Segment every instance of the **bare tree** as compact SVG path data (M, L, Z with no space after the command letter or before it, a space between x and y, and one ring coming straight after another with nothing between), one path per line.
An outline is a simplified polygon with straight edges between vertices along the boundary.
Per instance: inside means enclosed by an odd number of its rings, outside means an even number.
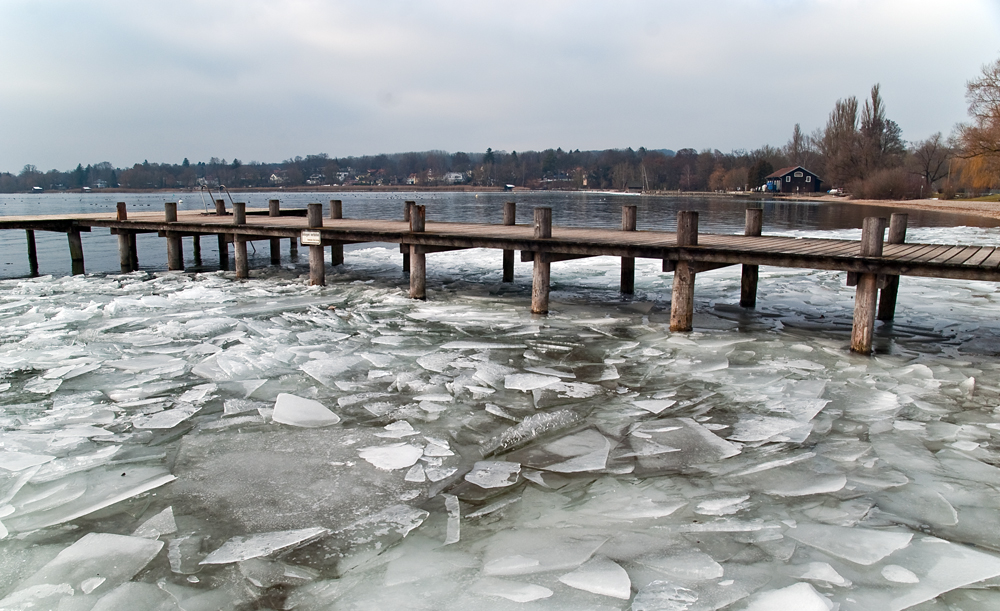
M801 130L800 125L796 123L793 130L792 136L785 147L785 153L789 160L794 165L804 165L806 162L805 158L809 148L809 139Z
M948 165L953 156L953 151L943 139L939 131L924 141L912 143L910 151L910 162L911 170L922 177L928 187L948 175Z
M976 183L981 187L993 187L1000 183L1000 59L983 67L981 76L967 82L966 98L969 103L968 110L973 122L958 126L958 140L961 146L961 155L969 168L973 168L977 177Z
M856 177L859 160L858 107L857 98L852 96L844 100L838 100L828 119L826 127L817 143L826 163L826 173L831 184L836 185L843 185Z

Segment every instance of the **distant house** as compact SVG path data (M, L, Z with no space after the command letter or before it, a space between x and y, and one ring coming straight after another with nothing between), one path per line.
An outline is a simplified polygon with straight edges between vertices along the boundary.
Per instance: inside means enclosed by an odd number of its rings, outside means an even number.
M405 184L410 185L416 185L418 180L417 175L415 174L410 174L405 181Z
M326 179L325 175L320 173L312 174L306 182L307 185L320 185L325 183Z
M780 169L767 176L766 187L768 191L784 193L803 193L820 192L822 180L815 174L800 166L793 166Z
M446 183L450 184L454 184L463 182L465 177L462 173L456 172L449 172L444 174L443 179Z

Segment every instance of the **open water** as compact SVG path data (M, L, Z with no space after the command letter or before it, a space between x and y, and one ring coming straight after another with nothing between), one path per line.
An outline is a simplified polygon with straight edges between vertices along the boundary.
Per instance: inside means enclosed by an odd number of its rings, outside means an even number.
M874 358L848 353L853 291L836 272L763 268L757 310L740 310L738 267L698 274L694 332L668 331L671 276L654 261L637 261L636 296L625 300L617 293L618 260L597 258L553 264L550 316L530 316L530 264L517 263L515 283L502 284L499 252L474 250L429 255L427 302L408 300L397 248L356 244L323 287L306 287L306 258L269 268L265 245L245 283L215 269L167 274L160 239L139 240L141 272L118 275L115 238L95 232L83 238L89 275L68 277L64 236L54 235L40 255L43 278L26 279L22 232L3 232L0 311L0 609L600 609L665 610L860 609L980 610L1000 608L1000 291L995 283L902 278L896 323L878 326ZM556 224L617 226L620 204L638 204L640 228L671 228L677 209L700 209L703 230L741 232L744 201L517 193L525 223L534 204L552 205ZM424 199L431 219L498 221L505 194L342 195L345 216L398 217L404 199ZM764 233L856 238L861 216L885 211L810 204L766 203ZM941 215L911 215L910 241L1000 245L1000 229ZM3 214L112 210L115 198L92 194L0 198ZM157 208L173 196L122 196L131 206ZM306 194L282 199L294 207L330 197ZM270 194L252 194L250 205L264 205ZM189 193L183 206L201 207Z

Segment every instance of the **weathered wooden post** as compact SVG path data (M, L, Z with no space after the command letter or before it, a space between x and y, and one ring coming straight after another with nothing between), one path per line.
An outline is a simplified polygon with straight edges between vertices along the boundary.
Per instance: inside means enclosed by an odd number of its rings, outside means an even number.
M27 229L29 230L25 230L26 234L29 268L29 275L32 277L38 277L39 273L37 253L34 230Z
M330 248L331 252L331 265L334 266L342 265L344 261L344 247L342 243L332 244ZM330 200L330 211L329 215L331 219L343 219L342 200Z
M71 271L72 275L80 275L85 274L84 256L80 231L77 227L72 227L67 235L71 260Z
M218 234L218 247L220 259L220 270L227 271L229 268L229 261L228 242L226 234ZM225 204L223 199L215 199L216 215L221 216L227 215L226 214Z
M629 295L634 293L635 270L635 257L621 257L621 271L620 292ZM622 231L636 231L637 223L637 205L622 206Z
M322 244L318 245L309 245L309 252L310 285L317 286L321 286L325 285L325 273L324 250ZM321 228L323 224L322 211L322 204L318 203L309 203L307 206L307 224L310 229Z
M514 278L514 261L515 251L511 250L503 250L503 271L502 282L513 282ZM503 225L508 226L513 226L516 222L516 202L505 202L503 210Z
M692 331L694 302L695 266L694 262L680 258L676 264L672 289L670 326L670 330L676 332ZM698 211L679 211L678 216L676 238L678 247L697 246L698 240Z
M899 275L887 275L885 285L880 292L877 319L884 321L892 321L894 317L899 285ZM907 213L893 213L890 218L888 235L887 240L888 244L904 244L905 240L908 217Z
M533 270L531 311L535 314L548 314L550 283L550 261L547 253L535 251L534 255ZM534 234L534 239L549 239L552 235L552 210L548 207L536 207L533 212Z
M410 267L410 291L409 296L414 299L426 300L426 256L421 245L411 244L409 261ZM413 204L410 208L410 232L425 232L425 218L426 206Z
M129 240L129 244L130 264L132 271L137 271L139 268L139 264L137 252L137 236L136 232L129 232L128 236Z
M875 320L878 278L877 274L867 273L858 273L851 342L851 351L862 354L871 354ZM881 257L883 249L883 241L886 223L886 219L879 217L864 218L860 248L860 257Z
M194 262L196 266L202 266L202 259L200 239L200 234L196 234L192 236L193 256Z
M411 207L416 205L416 201L405 201L403 211L404 222L410 222L411 218ZM410 271L410 255L408 249L404 248L402 256L402 271L405 273Z
M167 258L168 270L184 270L182 242L180 234L168 230L166 233L167 247ZM165 221L168 223L177 223L177 202L168 202L164 204L165 208Z
M740 305L746 308L755 308L759 274L759 266L742 264L741 290ZM763 208L746 208L745 227L745 236L758 237L762 235L762 226Z
M273 265L280 265L280 238L272 238L269 240L270 246L270 263ZM269 199L269 217L280 217L280 201L277 199Z
M247 248L245 236L234 232L233 237L235 256L236 279L247 279L249 276L249 268ZM246 206L245 202L234 202L233 209L234 225L239 226L246 224Z
M117 237L119 254L120 268L121 273L128 273L135 270L132 268L131 257L131 244L130 235L134 235L134 233L123 229L117 229ZM116 217L118 221L122 221L127 220L127 210L125 202L117 202L116 207Z
M299 255L298 250L298 238L289 238L289 255L292 260L297 260Z

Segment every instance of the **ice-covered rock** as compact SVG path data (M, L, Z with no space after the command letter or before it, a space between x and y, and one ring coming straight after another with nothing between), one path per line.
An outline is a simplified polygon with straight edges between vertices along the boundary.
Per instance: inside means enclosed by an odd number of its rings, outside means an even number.
M274 412L272 417L275 422L292 426L312 428L329 426L340 422L340 417L317 401L300 397L287 393L280 393L277 397L274 407Z

